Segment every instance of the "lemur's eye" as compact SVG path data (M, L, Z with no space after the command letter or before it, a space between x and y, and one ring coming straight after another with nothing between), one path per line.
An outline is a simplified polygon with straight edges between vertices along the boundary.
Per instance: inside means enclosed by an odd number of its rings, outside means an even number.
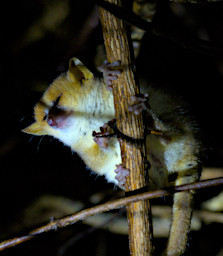
M189 168L191 168L195 165L192 163L188 163L187 166Z
M55 101L54 102L53 108L54 106L55 108L58 104L60 100L62 95L59 95Z
M53 128L63 128L67 126L68 122L67 123L69 115L70 117L71 112L63 109L62 110L60 106L58 106L59 100L60 102L61 94L55 101L53 105L49 110L47 117L47 121L48 125L52 127Z
M59 118L65 114L63 110L59 109L57 105L58 105L58 104L60 100L61 96L62 95L58 96L56 100L54 102L53 106L51 107L47 116L47 121L49 125L50 126L56 128L58 128L59 124L58 126L58 118L61 119Z
M52 110L54 114L55 113L59 111L58 110L57 106L61 98L61 94L62 95L61 93L53 103L53 108L52 106L48 114L45 114L44 118L43 119L44 122L47 118L48 125L49 124L51 127L52 125L48 123L50 122L48 122L50 113L50 111L52 116Z
M47 122L49 125L50 126L56 128L58 128L57 117L60 116L60 110L56 107L52 107L49 111L47 118Z

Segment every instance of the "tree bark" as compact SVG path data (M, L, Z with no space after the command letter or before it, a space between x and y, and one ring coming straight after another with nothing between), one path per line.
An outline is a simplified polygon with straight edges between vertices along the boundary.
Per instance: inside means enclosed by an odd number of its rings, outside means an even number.
M139 94L139 87L136 85L134 73L134 62L132 49L124 23L110 13L99 7L100 18L102 25L104 39L108 62L111 63L117 60L121 60L121 68L123 72L113 84L113 90L116 115L117 128L124 134L133 139L134 140L127 140L123 138L119 139L122 157L122 166L130 170L130 174L126 184L126 191L130 191L139 190L144 188L148 188L148 174L146 166L145 138L144 133L144 127L142 115L136 115L133 113L128 111L128 106L133 104L131 96ZM130 255L136 256L151 256L153 251L152 240L152 229L149 200L127 204L127 214L129 229L129 237ZM110 3L123 6L123 1L119 0L109 0Z

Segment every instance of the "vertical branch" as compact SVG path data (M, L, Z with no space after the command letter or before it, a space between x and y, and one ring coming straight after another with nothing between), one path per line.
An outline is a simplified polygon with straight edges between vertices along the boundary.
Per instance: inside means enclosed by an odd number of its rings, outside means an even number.
M139 87L136 85L133 71L134 65L131 44L129 44L128 37L125 27L122 21L118 19L110 13L101 8L99 10L108 61L111 63L117 60L121 60L121 67L123 71L117 80L113 84L113 89L117 126L120 131L126 135L132 138L138 139L139 143L132 143L123 139L119 139L122 157L122 166L130 170L130 175L127 181L126 187L126 191L132 191L148 187L148 176L146 168L146 158L144 134L144 127L142 115L137 116L128 111L128 106L132 104L130 97L139 93ZM149 201L140 201L142 202L131 203L127 205L127 213L129 228L129 234L130 254L134 256L151 256L153 251L152 242L152 228ZM109 2L120 6L124 3L122 0L109 0Z

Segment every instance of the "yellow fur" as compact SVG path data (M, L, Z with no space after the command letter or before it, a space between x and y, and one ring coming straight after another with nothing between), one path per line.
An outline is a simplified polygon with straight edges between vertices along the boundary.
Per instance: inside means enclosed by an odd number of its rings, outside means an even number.
M103 81L95 80L92 73L76 58L72 58L69 63L69 70L54 80L35 107L34 112L35 122L22 131L24 132L36 135L51 135L60 140L65 144L71 147L73 151L77 152L84 161L92 170L101 175L105 175L108 181L118 184L115 178L115 171L116 165L121 163L120 148L117 139L110 139L108 148L100 148L94 141L92 135L93 131L100 132L99 128L115 117L113 102L113 96L110 92L106 90L106 86ZM60 97L57 107L70 113L70 127L63 129L58 129L50 127L47 122L46 117L58 97Z
M94 141L92 135L92 131L100 132L99 128L110 120L115 118L113 97L112 93L106 90L106 86L103 81L95 79L92 73L76 58L72 58L69 63L69 70L65 73L61 75L51 84L35 107L34 112L35 122L24 130L24 132L37 135L50 135L58 139L75 151L91 169L100 175L104 175L108 181L117 184L115 177L115 173L116 165L121 164L121 155L120 148L117 138L110 138L108 148L101 148ZM199 160L200 144L195 137L195 128L188 117L178 113L180 101L164 92L151 88L148 89L150 108L149 112L154 122L154 129L161 131L166 136L160 136L152 134L146 137L147 158L151 165L149 172L150 182L150 188L160 188L174 184L178 185L195 181L199 179ZM167 250L164 255L173 256L177 256L182 254L185 249L187 241L187 234L189 230L192 207L193 192L186 192L174 195L173 220ZM49 125L46 118L50 110L58 99L57 108L62 110L69 114L68 125L64 128L54 128ZM169 174L176 174L176 179L171 182L168 180Z

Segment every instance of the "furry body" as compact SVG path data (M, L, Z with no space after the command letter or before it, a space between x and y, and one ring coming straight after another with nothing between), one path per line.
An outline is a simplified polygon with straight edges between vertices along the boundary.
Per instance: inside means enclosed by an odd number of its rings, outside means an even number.
M100 127L115 117L113 97L112 93L107 90L104 80L96 79L90 71L77 59L74 58L70 60L68 71L60 76L52 83L34 109L35 121L32 125L23 130L24 132L37 135L49 135L58 139L68 146L80 156L86 164L90 168L99 175L104 175L108 181L117 184L115 169L117 169L116 165L121 164L121 156L120 147L117 138L110 138L106 147L100 147L94 140L92 136L93 131L100 132ZM151 165L149 171L150 187L155 188L165 187L170 185L169 178L171 174L176 174L176 179L171 183L178 185L193 182L199 180L199 159L200 143L195 137L195 127L185 115L181 114L180 101L164 92L150 88L146 90L149 95L149 103L148 118L152 120L152 128L162 132L166 136L160 136L153 134L148 135L146 139L147 158ZM192 210L192 204L193 192L185 192L174 195L173 220L168 245L165 255L181 255L185 249L187 240L187 233L189 229ZM181 232L183 237L180 241Z

